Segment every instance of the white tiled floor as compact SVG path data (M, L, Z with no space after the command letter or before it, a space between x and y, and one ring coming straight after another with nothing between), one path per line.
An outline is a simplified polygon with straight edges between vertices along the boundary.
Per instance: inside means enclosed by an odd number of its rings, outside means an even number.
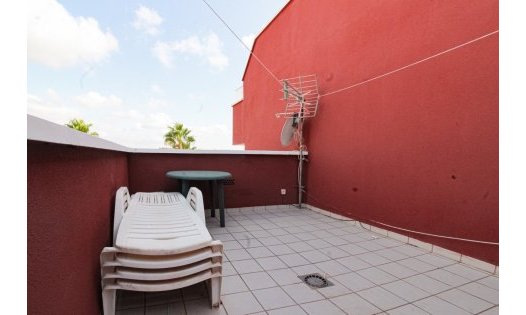
M210 309L206 287L202 284L170 292L148 293L120 291L118 295L117 314L288 314L475 314L498 314L498 277L416 247L363 229L360 225L335 219L307 210L302 210L291 207L269 207L269 209L247 210L227 209L226 227L220 229L217 218L207 218L209 230L213 237L223 241L225 250L223 270L222 305L216 309ZM317 272L327 277L334 285L326 288L315 290L303 283L297 276Z

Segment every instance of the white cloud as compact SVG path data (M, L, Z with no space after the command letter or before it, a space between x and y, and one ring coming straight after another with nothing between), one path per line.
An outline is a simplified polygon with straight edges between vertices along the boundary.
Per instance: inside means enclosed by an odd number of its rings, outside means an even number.
M254 43L256 37L255 34L251 33L247 35L242 37L242 40L245 45L251 50Z
M221 48L223 44L219 38L216 34L212 33L205 40L206 45L205 46L205 55L211 65L221 70L228 66L229 61L227 56L222 52Z
M140 119L142 119L143 115L143 114L138 111L133 109L128 109L130 110L122 111L115 111L111 113L111 117L108 116L109 120L108 119L108 123L111 127L116 125L111 121L124 121L126 122L125 126L128 128L132 126L135 128L139 128L140 126Z
M135 19L133 23L134 28L138 30L142 31L150 35L155 35L159 34L159 27L163 20L161 16L154 10L141 5L135 12Z
M123 105L123 101L118 97L114 95L104 96L99 93L94 91L89 92L75 97L75 99L80 105L93 108L114 107Z
M215 33L210 33L209 35L201 38L194 36L178 41L168 42L164 42L160 41L156 43L152 50L154 55L157 57L162 64L168 67L172 67L173 65L174 53L184 54L196 55L203 58L213 67L219 70L222 70L228 66L229 62L228 57L223 53L222 48L223 44L219 38Z
M100 29L97 20L91 17L74 17L60 4L54 0L30 0L28 6L28 22L27 45L28 59L54 68L66 67L81 63L95 63L104 59L113 51L118 50L118 41L109 30L105 32Z
M164 143L164 134L168 131L167 127L177 121L174 117L167 113L161 111L149 112L146 110L132 110L116 111L106 116L101 120L96 122L98 127L97 131L102 130L107 134L106 139L133 148L162 148L167 146ZM196 138L195 146L199 149L242 149L242 147L232 145L232 130L226 125L221 124L213 125L197 125L185 124L185 126L191 130L191 134ZM125 121L126 123L116 125L115 121Z
M40 97L29 94L27 99L28 103L28 113L41 118L63 125L73 118L81 118L93 124L93 130L98 132L101 138L133 148L164 148L164 134L168 131L167 127L178 121L168 112L163 109L157 109L151 106L152 103L169 104L166 100L158 99L152 99L144 103L132 107L126 106L87 107L80 104L79 99L85 99L102 100L101 103L109 102L112 98L107 96L103 96L96 92L90 92L74 98L69 98L71 104L59 102L53 100L68 99L62 97L56 92L50 89ZM242 147L231 145L232 135L231 127L224 124L210 125L200 125L184 124L191 130L191 134L196 138L195 146L200 149L242 149ZM121 100L116 95L115 99Z
M160 86L156 84L152 84L150 88L151 88L151 91L157 94L163 94L164 92L164 91Z
M146 105L150 108L154 109L163 108L167 108L169 107L169 103L166 101L162 99L161 99L151 98L153 99L149 99Z
M169 114L162 112L153 112L131 109L123 111L115 111L101 118L99 125L101 130L105 130L107 135L105 139L133 148L159 148L164 147L164 135L167 130L167 126L175 122Z
M232 146L232 129L223 124L215 124L217 125L203 126L187 126L192 132L191 134L196 138L195 146L199 149L239 149L239 146Z
M27 113L34 116L51 121L58 124L64 124L73 118L80 117L80 112L76 109L64 106L64 105L53 100L43 99L33 95L28 94L27 99Z
M52 100L59 101L60 99L60 95L54 90L50 88L47 89L47 94Z
M153 48L152 49L153 54L154 54L164 66L171 68L173 65L173 53L171 50L170 44L165 42L157 42Z
M162 130L164 133L166 130L168 125L172 124L173 122L171 118L168 114L160 112L156 112L158 113L150 113L146 114L140 124L142 128L151 129L155 129Z
M207 98L205 94L201 93L189 93L188 95L187 93L187 98L192 102L203 102Z

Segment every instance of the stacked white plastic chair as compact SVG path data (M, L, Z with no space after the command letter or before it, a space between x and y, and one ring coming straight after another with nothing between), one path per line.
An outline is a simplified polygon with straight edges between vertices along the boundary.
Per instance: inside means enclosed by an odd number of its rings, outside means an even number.
M206 281L209 292L210 302L213 307L219 306L221 286L223 244L219 241L214 241L206 228L202 195L198 188L191 188L186 199L179 193L137 193L130 198L127 187L122 187L117 191L114 224L114 246L104 248L100 256L102 293L104 314L115 314L116 289L150 292L173 290Z

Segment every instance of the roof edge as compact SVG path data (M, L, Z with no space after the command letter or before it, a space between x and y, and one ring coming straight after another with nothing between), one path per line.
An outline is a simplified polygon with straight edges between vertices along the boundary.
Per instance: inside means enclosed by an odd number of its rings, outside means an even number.
M241 99L239 100L230 106L233 107L243 102L244 99Z
M251 49L251 53L250 53L246 63L245 67L241 81L244 81L245 76L251 59L252 59L252 54L256 45L258 39L261 35L261 34L267 30L270 26L293 1L294 0L288 0L288 1L278 12L263 28L255 38Z
M87 134L59 124L34 116L27 114L27 140L68 145L101 149L124 152L132 152L131 148L121 145L105 139L93 136Z

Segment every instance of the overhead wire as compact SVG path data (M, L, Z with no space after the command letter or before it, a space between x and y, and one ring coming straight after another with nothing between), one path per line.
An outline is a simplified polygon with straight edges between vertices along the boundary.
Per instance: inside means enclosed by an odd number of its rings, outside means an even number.
M471 40L445 50L414 62L369 79L326 93L319 95L319 98L331 95L348 90L353 88L381 78L395 73L414 66L424 62L455 50L478 41L496 34L500 31L498 30L491 32L483 35ZM368 219L367 221L394 229L415 234L428 236L438 238L449 239L482 244L499 246L498 242L483 241L471 239L441 235L423 232L387 224L379 221ZM333 208L342 213L351 213L344 211L342 211L331 206ZM305 192L310 197L314 199L313 197ZM355 220L358 222L363 226L360 221Z
M334 206L329 204L329 208L331 208L339 213L343 213L350 216L358 218L359 220L351 218L342 221L355 221L359 223L362 227L366 229L360 220L364 219L362 220L369 222L388 227L398 230L408 232L415 234L439 238L455 240L473 243L477 243L482 244L499 246L499 242L494 242L477 240L464 238L442 235L424 232L404 228L392 225L387 224L382 222L370 219L365 219L355 215L349 211L344 211ZM308 197L321 204L324 204L320 200L308 193L304 189L304 192Z
M493 35L499 33L499 29L483 35L476 38L453 47L414 62L366 80L329 92L319 95L317 99L327 96L335 94L367 83L381 78L395 73L414 66L426 61L437 57L478 41ZM265 65L257 55L253 53L252 49L249 48L237 34L229 25L206 0L201 0L209 9L225 26L242 45L271 76L275 80L281 85L282 81Z
M237 34L221 16L214 9L206 0L201 0L210 10L225 26L234 36L250 54L250 55L254 57L259 64L264 68L280 86L284 83L262 62L258 56L253 53L252 49L249 48ZM298 150L299 150L298 181L298 185L301 192L303 188L301 181L302 167L302 163L304 159L304 155L303 153L306 147L302 142L302 135L299 135L298 138L300 144ZM293 86L289 86L298 93L299 93ZM300 199L300 205L301 203L301 196Z
M320 98L338 93L370 82L395 73L408 68L437 57L462 47L473 43L493 35L499 32L499 30L491 32L466 42L435 54L419 60L407 65L374 77L336 90L319 95L319 99Z
M409 64L360 82L329 92L319 95L317 99L327 96L342 92L367 83L395 73L414 66L429 60L450 52L483 39L500 32L496 30L448 49ZM228 24L213 8L206 0L201 0L211 11L225 26L242 45L271 76L275 80L281 85L283 83L278 78L244 42ZM374 220L368 220L368 221L395 229L421 235L439 238L449 239L482 244L493 245L499 245L499 242L493 242L454 237L429 233L398 227ZM314 199L317 199L305 191L303 187L299 187L306 195ZM356 221L363 227L362 222L354 219L344 220L347 221ZM339 212L343 212L333 206L332 207Z
M261 61L259 57L252 52L252 48L251 50L236 33L228 24L213 8L206 0L202 0L202 1L211 11L226 27L245 48L256 60L273 78L275 80L281 85L281 82L275 74Z
M497 242L483 241L470 239L455 237L440 235L429 233L412 230L399 227L383 223L378 221L372 220L370 220L371 222L385 226L399 230L408 232L416 234L434 237L447 239L458 240L467 242L484 244L491 245L499 245L499 243Z

